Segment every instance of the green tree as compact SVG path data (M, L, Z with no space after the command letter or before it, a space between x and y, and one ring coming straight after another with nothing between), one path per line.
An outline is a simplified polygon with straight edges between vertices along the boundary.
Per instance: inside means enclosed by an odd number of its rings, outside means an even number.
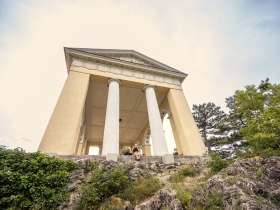
M266 153L279 154L280 136L280 84L271 84L267 78L258 86L252 85L246 86L244 90L237 90L234 95L226 99L227 106L230 110L229 114L232 124L236 131L248 141L248 146L247 154L260 155L258 154Z
M222 111L220 107L211 102L206 103L208 104L204 103L199 105L193 105L193 115L198 127L201 134L204 139L206 145L208 149L208 152L211 152L210 136L209 135L221 134L221 130L226 130L225 122L226 116L226 112Z

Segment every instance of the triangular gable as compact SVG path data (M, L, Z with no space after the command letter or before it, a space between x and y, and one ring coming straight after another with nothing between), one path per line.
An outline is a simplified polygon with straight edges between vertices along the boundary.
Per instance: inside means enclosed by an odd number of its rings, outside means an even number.
M157 68L167 71L188 75L184 73L173 68L153 59L138 52L133 50L128 50L108 49L102 49L82 48L67 48L69 49L82 52L93 54L101 56L119 60L147 66Z

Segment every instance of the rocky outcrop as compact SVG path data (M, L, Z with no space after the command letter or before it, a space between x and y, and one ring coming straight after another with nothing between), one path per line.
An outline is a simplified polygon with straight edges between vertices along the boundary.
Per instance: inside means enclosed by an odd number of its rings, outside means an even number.
M133 180L137 180L140 176L141 177L149 175L157 176L161 181L165 181L162 179L168 179L170 174L174 173L177 169L187 163L181 162L183 159L182 157L181 160L177 162L170 164L163 164L162 162L154 161L145 162L131 161L130 162L124 161L120 161L117 163L113 161L108 161L104 160L99 162L99 165L107 170L109 170L118 164L119 165L127 169L128 169L130 178ZM202 170L202 166L201 162L194 162L192 163L199 171Z
M280 209L280 157L273 157L265 159L258 157L253 158L240 161L234 163L207 181L203 192L205 198L210 193L220 193L223 201L224 209L233 209L256 210L260 209L273 210Z
M69 181L65 188L70 193L70 197L69 201L63 203L59 208L60 210L67 209L75 209L75 207L79 201L80 198L83 193L83 192L82 188L77 187L82 183L86 183L88 180L87 181L88 175L87 177L89 170L90 172L91 163L89 159L80 159L76 161L79 166L79 169L73 171Z
M256 210L261 209L272 210L280 209L280 157L272 157L264 159L258 157L237 161L208 180L202 183L200 177L189 177L188 182L181 183L190 191L191 198L189 202L190 206L194 206L198 204L201 208L207 206L208 198L212 196L218 196L222 203L221 209L229 209ZM185 163L180 162L176 162L172 164L164 164L155 160L155 161L140 162L134 161L120 161L117 163L112 161L98 160L99 167L109 170L113 168L117 164L128 169L130 178L134 180L147 175L151 175L156 176L162 183L168 183L169 176ZM74 171L69 182L66 187L67 191L70 192L70 200L62 204L59 209L74 209L80 198L83 193L82 189L79 185L89 182L89 173L92 159L77 159L76 162L80 165L79 169ZM176 191L165 188L158 191L156 195L141 203L134 208L137 210L143 210L172 209L176 210L183 209L182 203L176 197ZM118 201L113 197L113 201L117 203L121 203L124 209L132 209L131 203L124 201ZM194 165L200 172L203 168L201 163L195 162ZM200 186L186 187L192 184L199 183ZM193 195L192 188L197 190Z
M135 207L134 210L159 210L163 209L178 210L183 210L183 207L181 203L175 196L176 196L176 192L173 190L166 188L159 190L156 194L156 195L140 204Z
M180 162L184 159L183 158L175 163L171 164L163 164L162 162L158 162L156 158L155 161L147 161L143 162L133 161L120 161L118 162L102 160L93 160L89 158L75 158L71 158L76 161L76 163L80 166L78 170L74 170L70 179L66 186L66 190L70 193L70 197L69 201L63 203L59 208L60 210L71 209L75 209L75 208L84 192L82 187L79 187L81 184L89 182L90 176L89 172L90 170L92 161L98 162L98 165L106 170L110 170L117 165L119 165L125 168L129 171L129 175L130 179L135 180L141 177L144 177L148 175L153 175L158 177L163 182L169 178L170 174L177 170L183 163ZM162 200L159 202L166 202L163 200L172 198L169 196L173 195L172 200L174 200L174 194L168 194L166 190L164 190L162 195L167 195L162 197L161 194L157 197ZM173 209L181 209L175 206L180 206L177 199L172 203ZM196 167L201 167L201 164L195 163Z

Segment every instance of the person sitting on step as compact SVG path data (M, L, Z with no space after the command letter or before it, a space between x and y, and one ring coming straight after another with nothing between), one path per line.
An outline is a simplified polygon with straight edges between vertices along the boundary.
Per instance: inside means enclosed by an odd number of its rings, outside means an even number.
M137 144L135 144L132 149L132 152L135 157L136 160L139 161L140 161L140 150Z

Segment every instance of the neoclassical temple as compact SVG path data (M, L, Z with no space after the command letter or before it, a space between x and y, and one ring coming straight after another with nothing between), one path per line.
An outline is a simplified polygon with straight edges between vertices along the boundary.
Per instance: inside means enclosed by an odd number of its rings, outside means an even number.
M161 156L168 154L167 145L163 129L162 120L166 114L169 118L175 141L177 150L179 154L200 156L207 151L195 123L181 86L187 75L186 74L133 50L99 49L77 48L64 48L68 76L50 120L38 149L45 153L56 153L60 155L73 155L88 154L90 146L99 146L101 155L120 154L122 147L130 147L136 143L141 144L144 155L151 155L150 134L151 136L154 155Z

